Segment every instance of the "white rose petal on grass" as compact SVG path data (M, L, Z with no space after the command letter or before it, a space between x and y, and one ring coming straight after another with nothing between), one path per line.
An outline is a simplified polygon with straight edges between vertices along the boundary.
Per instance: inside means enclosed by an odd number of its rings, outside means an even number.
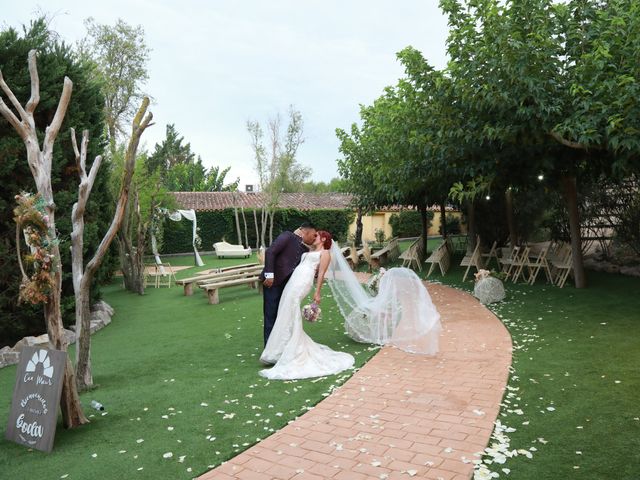
M173 453L171 452L167 452L163 454L163 458L168 459L173 457Z
M143 470L143 467L140 467L136 470L141 471Z
M168 427L167 428L168 431L173 431L174 429L174 427L172 426L170 426Z
M97 453L93 453L91 456L92 458L96 458L97 457Z
M209 406L208 405L208 403L202 402L200 405L200 406L205 407Z
M62 479L67 478L68 476L68 474L65 474L59 477Z
M136 440L136 443L140 444L140 443L144 442L144 439L140 438L141 439Z
M545 408L549 411L555 411L555 407L549 406L551 407L547 407Z
M126 450L121 450L117 453L121 454L126 453Z
M180 456L178 460L179 463L183 463L186 457L185 455L181 456Z

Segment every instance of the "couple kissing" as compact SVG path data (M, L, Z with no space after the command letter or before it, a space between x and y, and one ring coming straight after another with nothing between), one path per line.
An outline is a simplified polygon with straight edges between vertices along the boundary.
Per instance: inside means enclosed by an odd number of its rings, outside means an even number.
M270 379L289 380L316 377L335 374L352 367L355 359L348 353L335 351L326 346L314 342L304 331L302 321L301 303L310 292L317 278L313 300L318 305L321 300L321 288L331 260L332 235L328 231L318 230L311 223L304 223L294 232L286 231L279 235L265 253L265 266L261 276L264 288L264 335L265 347L260 358L262 363L274 366L260 371L260 375Z

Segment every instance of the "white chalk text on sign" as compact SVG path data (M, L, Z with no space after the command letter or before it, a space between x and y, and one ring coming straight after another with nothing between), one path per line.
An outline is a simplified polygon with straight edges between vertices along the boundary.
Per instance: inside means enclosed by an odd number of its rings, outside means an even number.
M29 447L48 452L52 451L55 435L56 423L66 361L66 352L48 349L31 347L24 347L21 352L17 373L11 410L7 428L6 438L15 442Z

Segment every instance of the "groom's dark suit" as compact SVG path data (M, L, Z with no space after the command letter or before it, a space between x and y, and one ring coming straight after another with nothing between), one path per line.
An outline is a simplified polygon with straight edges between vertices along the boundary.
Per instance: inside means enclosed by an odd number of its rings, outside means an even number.
M264 333L264 339L265 345L272 330L277 317L279 303L284 289L293 271L299 263L303 253L308 251L307 247L302 243L302 238L289 231L285 231L277 237L265 253L265 266L260 276L261 279L270 278L274 279L273 286L263 289Z

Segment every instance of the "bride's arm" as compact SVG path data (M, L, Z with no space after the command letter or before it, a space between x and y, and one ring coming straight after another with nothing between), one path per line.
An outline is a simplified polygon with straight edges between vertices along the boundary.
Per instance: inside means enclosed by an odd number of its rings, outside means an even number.
M317 281L316 290L313 299L315 303L319 304L321 299L320 293L325 274L328 268L331 259L331 255L328 250L324 250L321 254L320 260L318 268Z

